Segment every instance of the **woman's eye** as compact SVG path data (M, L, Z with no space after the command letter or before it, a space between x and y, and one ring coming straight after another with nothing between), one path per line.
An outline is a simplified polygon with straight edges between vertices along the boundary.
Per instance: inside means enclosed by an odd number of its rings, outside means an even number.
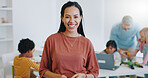
M73 17L76 18L78 18L78 16Z
M70 17L65 17L68 18Z

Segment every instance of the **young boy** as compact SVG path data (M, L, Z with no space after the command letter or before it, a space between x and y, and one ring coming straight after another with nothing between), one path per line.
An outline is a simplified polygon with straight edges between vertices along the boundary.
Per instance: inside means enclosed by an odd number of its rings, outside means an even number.
M113 54L114 55L114 59L115 63L113 63L117 66L119 66L121 62L121 57L119 53L117 51L117 46L114 40L109 40L106 44L106 49L99 53L106 54ZM112 77L108 77L111 78L119 78L116 76L110 76ZM102 78L106 78L104 77L99 77Z
M21 54L20 55L15 57L14 60L14 66L15 74L15 78L30 78L31 67L32 67L37 70L39 71L39 65L38 65L35 63L31 61L32 60L27 57L31 56L29 55L33 53L35 49L34 50L35 45L33 41L27 38L28 39L24 39L20 40L20 43L18 45L18 50Z
M99 53L108 54L113 54L114 56L115 65L118 66L120 65L121 61L121 56L117 51L117 46L114 40L109 40L106 44L106 49Z

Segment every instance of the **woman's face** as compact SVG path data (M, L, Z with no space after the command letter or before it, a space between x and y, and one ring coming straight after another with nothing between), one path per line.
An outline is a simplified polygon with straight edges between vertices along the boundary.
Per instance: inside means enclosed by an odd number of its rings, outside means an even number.
M110 46L106 48L106 53L109 54L113 54L113 52L117 49L115 48L110 45Z
M140 38L144 43L146 40L146 36L145 38L144 33L140 32L140 33L141 38Z
M71 32L77 32L77 29L80 23L82 16L80 16L80 13L78 8L74 6L70 6L72 7L67 7L64 12L64 16L62 17L61 17L64 24L66 28L66 31Z

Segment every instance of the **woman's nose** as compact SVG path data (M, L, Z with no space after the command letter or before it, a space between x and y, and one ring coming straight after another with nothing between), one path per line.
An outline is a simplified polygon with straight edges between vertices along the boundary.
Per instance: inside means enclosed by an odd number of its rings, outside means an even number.
M74 22L74 18L72 18L74 17L70 18L70 22Z

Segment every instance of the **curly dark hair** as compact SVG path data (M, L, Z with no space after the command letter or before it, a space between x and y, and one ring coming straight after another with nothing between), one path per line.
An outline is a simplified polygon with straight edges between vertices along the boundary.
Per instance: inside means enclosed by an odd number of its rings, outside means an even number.
M25 53L30 50L32 50L35 46L34 42L31 40L27 38L25 39L20 40L20 43L18 45L18 51L23 54L24 53Z

